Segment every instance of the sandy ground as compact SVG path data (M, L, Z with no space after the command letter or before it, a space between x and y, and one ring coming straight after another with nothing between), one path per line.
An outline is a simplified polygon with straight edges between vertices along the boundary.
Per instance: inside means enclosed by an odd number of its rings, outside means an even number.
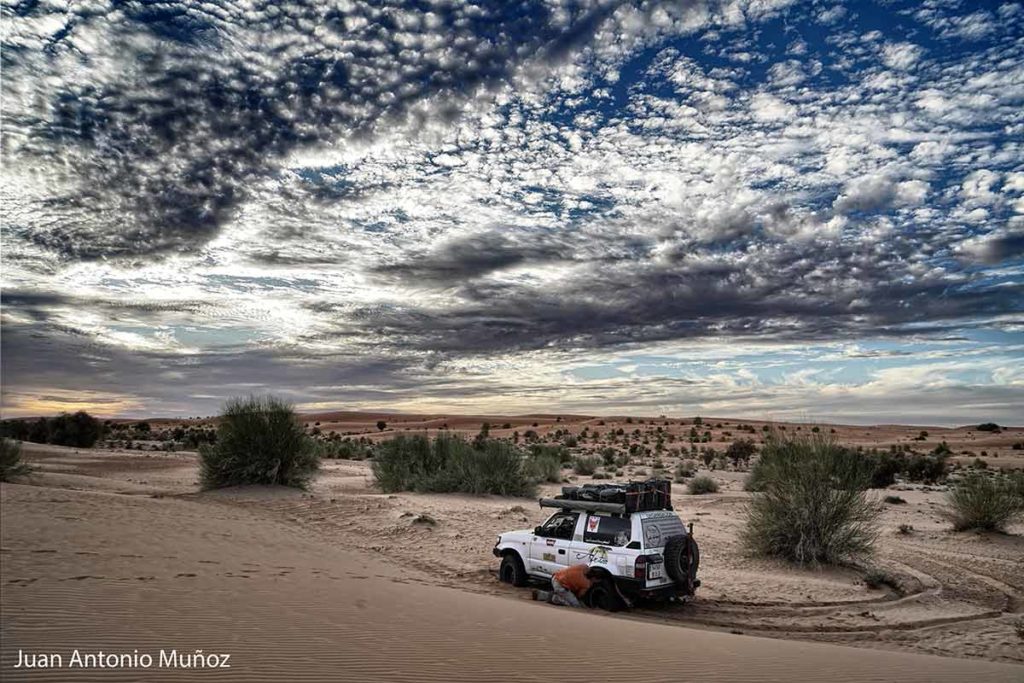
M803 571L742 556L737 541L745 499L741 472L711 472L723 486L719 494L677 497L677 507L702 543L702 587L696 600L686 605L646 606L624 615L578 612L532 603L528 591L497 583L491 545L500 531L533 526L545 516L533 500L448 495L384 494L372 489L368 463L326 460L325 471L310 492L252 488L199 493L196 455L93 451L25 445L36 473L2 488L0 679L69 680L69 670L14 671L18 650L65 653L73 649L157 652L161 649L234 653L232 670L203 670L202 676L243 680L418 680L541 679L596 680L621 670L608 653L629 657L629 674L652 680L678 680L683 672L713 681L821 679L856 680L1024 680L1024 643L1014 629L1024 618L1024 528L1014 527L1009 535L952 534L939 515L944 493L924 487L901 487L908 504L887 506L875 565L898 578L900 590L867 588L856 570ZM79 680L163 680L196 672L156 670L74 672ZM910 534L897 533L900 523L914 526ZM435 524L414 521L425 513Z

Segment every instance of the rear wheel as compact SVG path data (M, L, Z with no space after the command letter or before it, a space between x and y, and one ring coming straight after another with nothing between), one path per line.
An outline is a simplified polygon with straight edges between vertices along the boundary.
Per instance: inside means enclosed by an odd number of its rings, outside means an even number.
M610 579L606 579L597 583L589 589L587 596L590 607L612 612L621 610L624 605L619 597L614 585Z
M499 569L499 577L501 581L520 587L528 585L528 578L522 561L517 553L511 552L503 556Z

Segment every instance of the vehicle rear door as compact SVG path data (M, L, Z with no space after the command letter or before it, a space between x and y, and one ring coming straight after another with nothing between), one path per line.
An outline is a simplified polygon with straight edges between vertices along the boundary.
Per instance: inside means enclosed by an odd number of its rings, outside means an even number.
M549 576L561 569L569 566L569 550L572 540L578 531L580 513L572 511L560 511L554 515L539 528L540 533L534 535L531 544L528 570L530 573L543 574Z

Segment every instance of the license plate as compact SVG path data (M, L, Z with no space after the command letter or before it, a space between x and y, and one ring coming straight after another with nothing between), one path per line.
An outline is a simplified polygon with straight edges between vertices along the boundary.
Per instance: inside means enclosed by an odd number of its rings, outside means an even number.
M664 577L664 569L662 564L652 564L648 566L648 578L653 579L660 579Z

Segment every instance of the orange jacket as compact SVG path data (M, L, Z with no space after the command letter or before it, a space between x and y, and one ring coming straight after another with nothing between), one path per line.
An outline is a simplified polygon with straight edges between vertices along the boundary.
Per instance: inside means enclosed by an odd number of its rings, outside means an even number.
M552 577L565 588L571 591L578 597L582 597L592 585L592 581L586 577L586 573L590 567L584 564L578 564L558 571Z

